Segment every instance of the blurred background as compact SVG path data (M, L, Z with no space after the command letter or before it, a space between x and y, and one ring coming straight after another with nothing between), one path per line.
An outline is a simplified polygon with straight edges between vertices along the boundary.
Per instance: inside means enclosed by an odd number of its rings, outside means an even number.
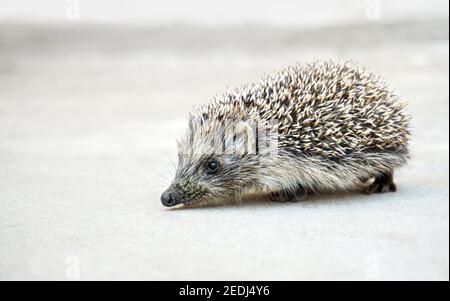
M168 280L375 280L449 279L449 209L448 204L449 140L448 129L449 87L448 0L238 1L230 1L58 0L0 0L0 279L59 279L63 280L128 279ZM396 194L325 196L293 204L256 203L230 207L189 210L166 210L160 205L159 196L171 181L176 159L175 141L184 128L186 116L192 106L245 82L250 82L295 62L306 63L316 59L341 59L351 59L383 75L408 104L413 120L412 161L396 174L399 190Z

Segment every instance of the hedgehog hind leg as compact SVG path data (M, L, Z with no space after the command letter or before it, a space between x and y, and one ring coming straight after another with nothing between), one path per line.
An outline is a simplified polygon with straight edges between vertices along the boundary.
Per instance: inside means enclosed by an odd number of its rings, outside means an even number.
M302 200L307 195L307 191L302 187L298 187L295 191L283 190L270 193L267 197L267 199L273 202L278 202L282 203L289 202L296 202Z
M367 194L379 193L396 192L397 188L395 182L394 184L393 176L393 172L389 172L391 173L381 173L375 176L375 180L368 186L366 188L364 192Z

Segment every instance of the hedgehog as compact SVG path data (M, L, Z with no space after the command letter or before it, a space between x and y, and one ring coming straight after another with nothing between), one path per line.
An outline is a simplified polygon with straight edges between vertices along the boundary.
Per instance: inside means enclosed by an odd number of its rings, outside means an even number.
M279 202L289 202L303 199L306 195L330 192L361 191L370 194L396 191L393 175L394 169L404 165L409 159L408 144L410 137L410 118L406 111L406 105L381 77L350 61L317 61L307 64L296 64L269 76L264 77L256 83L243 85L195 108L189 115L187 132L177 141L178 151L178 162L174 178L170 186L161 196L162 205L169 207L196 207L213 205L234 204L246 198L256 198Z

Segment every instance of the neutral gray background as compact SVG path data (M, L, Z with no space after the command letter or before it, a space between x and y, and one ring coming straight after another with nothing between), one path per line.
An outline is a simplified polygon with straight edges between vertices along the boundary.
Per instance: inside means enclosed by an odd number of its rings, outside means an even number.
M448 1L342 1L299 2L283 1L277 7L257 0L244 5L236 1L213 5L206 1L196 1L189 5L172 1L163 7L154 2L132 1L126 6L117 1L80 1L80 15L66 14L70 2L41 0L40 4L1 0L0 5L0 279L58 279L241 280L322 280L351 279L362 280L449 279L449 134ZM251 81L295 62L309 62L315 58L352 59L383 75L408 103L413 119L412 161L397 173L398 193L370 196L355 194L322 196L291 204L257 202L228 207L187 210L167 210L160 205L159 196L171 181L176 157L175 140L184 128L186 116L192 105L206 101L227 88ZM371 5L379 5L375 16Z

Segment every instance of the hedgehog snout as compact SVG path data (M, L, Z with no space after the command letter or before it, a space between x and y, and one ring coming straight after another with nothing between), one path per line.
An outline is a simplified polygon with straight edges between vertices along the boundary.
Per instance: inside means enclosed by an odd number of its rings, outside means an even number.
M168 207L172 207L180 203L179 198L178 198L176 193L175 192L168 189L161 195L161 201L164 206Z
M161 196L161 201L164 206L168 207L172 207L179 204L186 204L196 200L202 197L207 194L207 190L203 187L195 185L190 182L186 181L177 182L171 185Z

